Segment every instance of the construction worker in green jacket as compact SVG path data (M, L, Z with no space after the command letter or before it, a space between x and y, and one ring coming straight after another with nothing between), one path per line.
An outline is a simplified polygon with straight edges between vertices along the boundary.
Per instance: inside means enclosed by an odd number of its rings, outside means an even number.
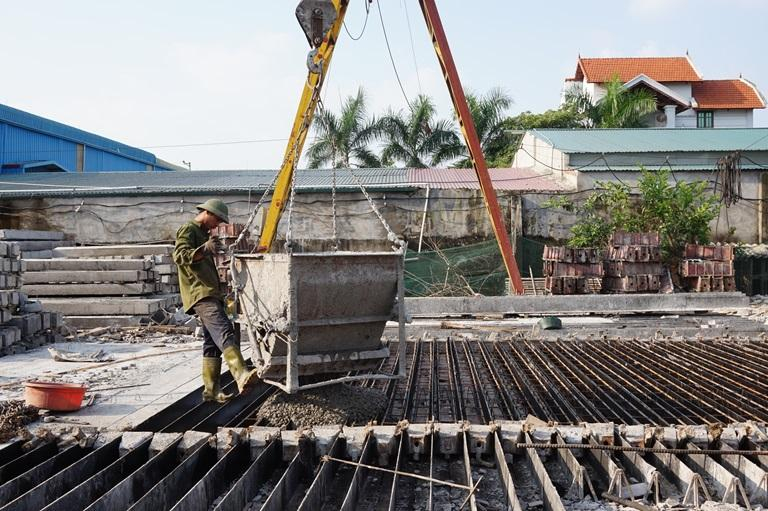
M196 206L198 213L193 220L182 225L177 231L173 256L174 261L178 267L178 276L184 312L197 314L203 326L204 337L202 375L204 384L203 399L207 401L225 402L233 396L221 392L220 379L222 354L241 393L257 380L256 371L247 369L237 341L232 324L227 316L224 301L224 296L213 256L215 252L215 240L209 236L209 232L221 223L228 223L228 206L220 199L210 199Z

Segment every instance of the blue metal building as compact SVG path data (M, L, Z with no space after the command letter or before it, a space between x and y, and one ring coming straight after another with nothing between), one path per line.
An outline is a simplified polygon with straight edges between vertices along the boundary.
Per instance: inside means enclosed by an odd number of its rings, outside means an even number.
M0 174L17 174L37 172L92 172L137 171L146 172L179 170L178 167L158 159L154 154L51 120L0 104Z

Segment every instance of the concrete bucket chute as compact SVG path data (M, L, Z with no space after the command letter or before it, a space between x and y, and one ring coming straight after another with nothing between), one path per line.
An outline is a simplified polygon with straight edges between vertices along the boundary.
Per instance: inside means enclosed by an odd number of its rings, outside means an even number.
M240 323L246 328L252 348L252 360L261 378L290 393L309 388L347 381L399 377L372 373L391 352L381 338L387 321L399 321L399 347L404 348L403 271L403 253L399 252L352 252L241 254L235 255L234 266L240 304ZM315 381L301 385L298 377L312 376Z

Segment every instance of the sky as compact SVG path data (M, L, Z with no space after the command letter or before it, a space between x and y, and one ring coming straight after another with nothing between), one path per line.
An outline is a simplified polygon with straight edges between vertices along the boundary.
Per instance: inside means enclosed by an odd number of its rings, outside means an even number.
M293 14L297 1L212 0L111 1L0 0L0 46L3 50L0 85L0 103L154 152L159 158L181 165L188 161L193 170L278 168L306 75L307 42ZM500 86L515 100L510 115L524 111L538 112L557 107L564 79L574 74L577 57L630 56L683 56L687 50L704 79L737 78L741 73L768 95L768 29L768 0L601 0L520 2L507 0L437 0L441 15L464 88L477 93ZM337 111L343 98L364 87L371 115L406 108L406 101L396 79L382 31L382 18L397 71L409 99L422 92L433 97L443 118L453 117L450 100L416 0L378 0L371 5L366 24L366 0L351 0L346 19L347 29L357 40L342 32L322 95L325 106ZM755 126L768 126L768 111L756 112Z

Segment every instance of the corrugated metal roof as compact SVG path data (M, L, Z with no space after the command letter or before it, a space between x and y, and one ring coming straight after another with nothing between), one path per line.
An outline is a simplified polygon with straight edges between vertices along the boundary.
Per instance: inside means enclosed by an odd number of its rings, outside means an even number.
M536 137L552 145L557 149L565 153L637 153L660 152L710 152L753 151L768 151L768 128L720 128L716 129L678 128L653 128L647 129L538 129L530 130Z
M489 170L494 189L506 191L556 191L564 189L558 182L544 177L529 169L507 168L495 168ZM428 185L432 188L449 189L480 189L479 183L474 169L448 169L427 168L425 169L410 169L409 178L411 183Z
M155 154L91 133L48 119L7 106L0 104L0 122L4 122L42 133L69 140L119 154L154 165L156 161Z
M85 174L79 173L48 173L2 176L0 180L0 198L7 199L17 198L110 196L125 195L211 194L255 193L263 192L272 182L277 170L235 170L231 171L157 172L118 172ZM479 185L472 169L402 169L383 168L375 169L337 169L336 174L337 187L341 190L358 190L357 178L369 190L412 190L429 186L433 188L478 189ZM497 190L525 191L555 191L563 188L554 181L537 175L529 169L490 169L492 179ZM333 181L333 170L297 170L297 191L302 192L331 190Z
M0 198L17 198L67 196L149 195L168 194L226 194L264 191L272 182L277 170L235 170L231 171L151 172L67 173L2 176L0 183ZM406 169L355 169L354 173L367 189L389 189L410 186ZM333 171L329 170L299 170L297 174L297 191L325 190L331 188ZM337 187L341 189L358 188L356 180L348 170L338 169L337 174Z
M673 163L660 165L656 164L652 165L645 165L646 170L657 170L670 169L676 172L698 172L705 171L709 172L714 171L717 167L717 163L714 161L709 164L702 163L696 164L679 164ZM602 159L587 165L578 167L579 172L626 172L638 172L640 163L633 165L607 165ZM768 166L743 161L740 166L742 170L768 170Z

